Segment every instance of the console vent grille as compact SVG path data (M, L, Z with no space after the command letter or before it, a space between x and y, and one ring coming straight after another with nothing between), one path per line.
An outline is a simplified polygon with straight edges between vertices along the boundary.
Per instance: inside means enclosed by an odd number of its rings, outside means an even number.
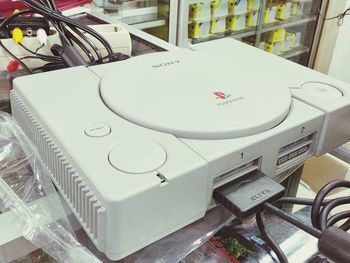
M106 213L105 209L99 202L80 176L61 151L45 130L34 117L24 103L23 103L12 90L11 94L12 114L18 123L27 135L37 147L40 154L49 171L51 177L60 191L91 238L101 246L105 245L100 243L105 239L105 228Z

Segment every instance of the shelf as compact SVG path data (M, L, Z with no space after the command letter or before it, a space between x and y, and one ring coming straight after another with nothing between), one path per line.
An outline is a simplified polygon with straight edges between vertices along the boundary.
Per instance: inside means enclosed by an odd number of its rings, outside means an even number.
M244 37L251 36L256 34L256 27L250 27L242 30L236 31L228 31L220 33L217 33L207 37L192 39L192 43L194 44L225 37L231 37L236 39L240 39ZM279 21L271 23L267 25L264 25L260 33L264 33L282 27L289 27L304 24L309 22L314 21L318 18L314 17L308 17L302 16L304 17L294 17L287 20Z
M134 0L130 1L116 0L94 0L94 2L97 6L105 9L106 10L132 10L136 10L155 6L155 5L154 1L150 0Z
M168 20L169 20L169 17L159 15L156 9L154 8L147 8L136 10L132 12L128 11L128 12L124 11L117 13L112 12L107 14L111 16L115 17L120 20L124 23L131 25L140 30L155 27L166 25Z
M213 16L205 18L197 19L193 19L189 18L189 24L194 23L199 23L208 22L212 20L217 19L231 17L235 16L246 15L250 13L257 12L259 12L259 10L247 10L249 11L239 14L228 14L217 16Z
M142 30L155 27L162 26L166 25L167 23L167 19L160 19L158 20L150 21L146 22L136 23L130 24L134 27L140 30ZM123 22L125 23L124 19Z
M250 27L242 30L236 31L234 31L227 35L229 37L231 37L235 39L242 39L240 38L251 36L256 34L256 27Z
M263 26L261 32L262 33L268 32L281 27L290 27L308 23L309 22L315 21L317 20L317 16L311 17L301 16L303 17L295 17L285 20L277 21Z
M128 5L124 4L120 4L112 3L106 0L95 0L98 6L102 7L109 16L115 17L119 19L123 22L127 24L132 25L136 28L141 30L154 27L162 26L167 24L169 17L162 16L158 14L158 7L150 4L152 2L143 0L141 1L137 0L128 2ZM133 4L134 5L138 3L144 3L150 3L144 7L130 8L129 6Z
M279 56L286 59L294 57L302 54L305 53L309 52L311 50L308 47L304 46L299 46L281 54Z
M244 29L236 31L226 31L221 33L217 33L207 37L197 38L192 38L191 40L192 44L195 44L205 42L210 40L221 39L219 38L229 37L237 39L241 39L241 38L253 35L257 34L256 33L256 27L249 27Z

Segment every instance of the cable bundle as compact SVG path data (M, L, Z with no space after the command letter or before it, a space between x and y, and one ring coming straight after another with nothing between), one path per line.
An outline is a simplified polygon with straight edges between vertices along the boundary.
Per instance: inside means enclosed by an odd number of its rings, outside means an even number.
M0 24L0 31L6 30L7 25L15 18L22 15L33 15L37 14L46 18L55 29L59 35L61 41L61 45L54 45L51 49L52 55L45 55L38 53L40 47L36 50L30 50L22 45L23 48L33 55L19 59L15 56L0 41L0 47L2 47L8 55L18 62L24 69L30 73L39 70L48 70L58 68L80 65L88 65L99 64L107 62L126 59L128 56L118 53L114 53L110 45L103 36L91 28L80 23L70 18L63 16L58 10L55 4L54 0L40 0L40 2L32 0L20 0L25 4L32 9L20 11L4 19ZM22 60L32 58L40 59L48 63L42 67L34 69L29 69ZM97 47L89 37L95 38L104 47L107 52L107 56L103 57ZM89 61L87 63L78 52L75 48L75 45L79 47L86 55Z

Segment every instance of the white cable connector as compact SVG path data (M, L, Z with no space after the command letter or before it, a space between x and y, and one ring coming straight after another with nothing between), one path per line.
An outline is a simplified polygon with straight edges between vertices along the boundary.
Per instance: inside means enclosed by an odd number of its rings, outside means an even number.
M41 28L37 30L37 38L41 45L44 46L47 44L47 39L48 37L45 30Z

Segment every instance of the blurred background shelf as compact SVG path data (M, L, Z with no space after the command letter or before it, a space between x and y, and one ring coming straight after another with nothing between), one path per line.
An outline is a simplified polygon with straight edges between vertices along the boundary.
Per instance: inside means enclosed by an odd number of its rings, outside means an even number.
M273 22L269 24L265 24L262 28L261 33L267 32L281 27L290 27L302 25L307 23L312 22L317 20L317 16L310 17L302 16L300 17L295 17L285 20L284 20Z
M286 59L287 59L298 56L304 53L307 53L311 50L307 47L303 46L299 46L299 47L294 48L281 54L280 56Z
M312 67L315 60L315 51L318 45L323 22L320 18L320 14L325 14L329 0L245 0L221 1L229 4L233 2L234 8L223 13L222 9L215 9L212 4L211 11L211 18L208 18L208 12L204 13L206 17L202 18L198 13L200 9L203 14L203 8L208 6L208 1L204 0L179 0L178 25L177 44L182 47L187 47L191 45L220 38L231 37L271 53L280 54L281 57L291 60L302 65ZM288 38L292 38L292 43L296 39L296 43L286 47L290 51L281 53L279 50L272 50L271 46L281 46L289 44ZM245 15L235 15L235 8L239 8L240 13L245 8ZM271 37L275 30L277 37ZM220 32L216 32L214 27L218 27ZM192 10L198 10L197 14ZM229 20L230 18L235 19L235 21ZM220 15L215 15L216 11ZM279 36L279 32L284 33ZM267 41L270 45L265 45Z
M94 0L95 5L102 9L104 13L117 18L124 22L173 44L186 48L194 44L226 37L233 38L275 54L280 54L279 50L272 50L271 46L288 45L288 37L297 43L283 48L291 50L279 56L310 67L314 64L316 50L319 42L323 21L319 16L326 13L329 0L199 0L98 0ZM271 37L271 33L277 35ZM283 35L279 35L282 31Z

